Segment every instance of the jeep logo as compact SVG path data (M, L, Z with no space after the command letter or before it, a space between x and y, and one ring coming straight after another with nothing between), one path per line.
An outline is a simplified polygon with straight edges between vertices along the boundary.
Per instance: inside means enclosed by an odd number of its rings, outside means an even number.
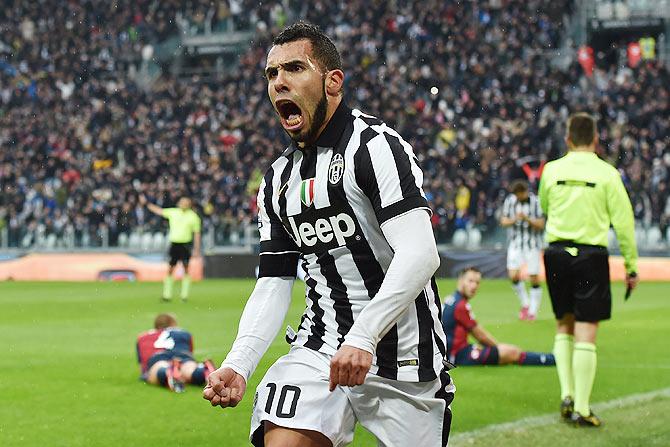
M313 225L308 222L304 222L297 226L295 220L292 216L288 218L291 228L293 238L299 247L304 243L306 246L311 247L315 245L319 242L326 244L335 239L337 246L344 246L346 238L352 236L355 232L356 227L354 220L347 214L341 213L336 216L332 216L328 218L320 218L315 221Z

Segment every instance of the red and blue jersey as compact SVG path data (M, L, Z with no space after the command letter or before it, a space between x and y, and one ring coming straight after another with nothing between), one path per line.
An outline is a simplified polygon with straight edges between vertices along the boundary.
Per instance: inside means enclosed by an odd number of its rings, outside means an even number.
M154 329L144 332L138 336L136 345L137 351L138 361L141 367L142 373L146 373L148 360L155 354L166 351L171 351L192 354L193 350L193 342L191 334L187 331L183 329L175 327L169 327L161 330Z
M453 294L445 298L442 315L442 324L447 337L450 359L468 345L468 334L477 324L468 301L457 290Z

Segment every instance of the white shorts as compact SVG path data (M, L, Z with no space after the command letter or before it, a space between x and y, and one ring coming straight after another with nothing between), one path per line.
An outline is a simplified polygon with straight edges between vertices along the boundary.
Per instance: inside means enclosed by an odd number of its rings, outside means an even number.
M533 249L523 250L509 245L507 252L507 270L518 270L525 264L527 267L527 273L530 275L538 275L540 271L540 249Z
M402 382L368 374L363 385L352 387L338 386L333 392L329 391L330 356L301 346L295 346L272 365L257 388L254 399L250 438L253 445L257 447L264 446L264 420L283 427L317 431L329 438L335 447L346 445L352 442L357 421L378 439L379 446L446 446L451 420L450 404L453 399L455 388L445 370L439 379L429 382Z

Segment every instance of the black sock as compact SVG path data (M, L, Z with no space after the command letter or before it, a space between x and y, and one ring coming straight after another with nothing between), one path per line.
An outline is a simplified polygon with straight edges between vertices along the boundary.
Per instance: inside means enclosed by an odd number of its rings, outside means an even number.
M556 365L554 355L550 353L528 352L523 352L520 357L518 362L520 365L533 366L551 366Z
M159 384L167 387L168 385L167 368L165 367L157 370L156 374Z
M192 384L201 385L205 384L205 369L204 365L200 364L199 365L193 372L191 376L191 380L190 381Z

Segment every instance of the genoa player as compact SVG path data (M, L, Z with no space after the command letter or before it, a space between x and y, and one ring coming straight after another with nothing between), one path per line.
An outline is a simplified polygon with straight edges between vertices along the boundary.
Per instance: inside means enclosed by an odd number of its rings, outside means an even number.
M458 278L457 290L445 299L442 319L450 350L450 362L460 366L495 365L511 364L545 366L555 365L554 355L547 353L525 352L515 345L500 343L475 320L471 309L470 302L477 292L481 279L481 273L475 267L468 267L461 271ZM470 334L483 346L468 343L468 334Z
M172 314L162 313L155 318L154 328L139 335L136 344L138 360L141 370L141 379L149 383L166 387L173 391L180 392L184 391L184 383L203 385L209 375L214 369L212 361L208 359L201 363L196 362L193 356L193 342L191 334L187 331L178 327L176 319Z

